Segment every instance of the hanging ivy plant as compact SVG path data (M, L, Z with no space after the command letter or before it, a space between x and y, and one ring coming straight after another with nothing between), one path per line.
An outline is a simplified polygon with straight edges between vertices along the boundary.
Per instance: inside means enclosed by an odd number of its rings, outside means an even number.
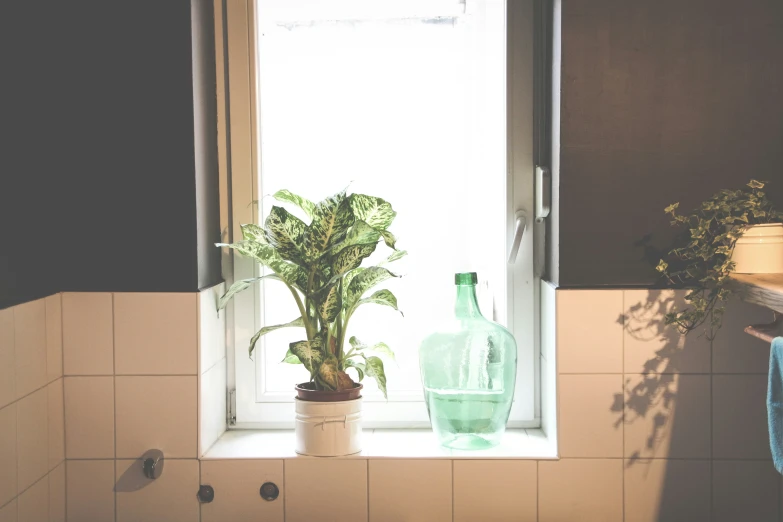
M660 260L657 268L667 279L670 285L688 289L685 299L689 306L681 311L676 309L665 316L666 324L676 326L681 333L686 334L704 325L708 340L712 340L721 326L727 303L733 292L728 282L736 264L730 259L736 243L749 225L783 222L783 213L776 210L764 191L766 182L752 180L747 184L748 190L722 190L704 202L689 214L682 215L677 213L679 202L666 207L665 212L673 217L671 224L676 227L686 227L684 245L670 250L668 258Z

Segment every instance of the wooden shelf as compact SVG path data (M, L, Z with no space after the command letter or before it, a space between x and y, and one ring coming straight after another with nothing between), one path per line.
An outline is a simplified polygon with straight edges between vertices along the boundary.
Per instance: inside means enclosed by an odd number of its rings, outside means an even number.
M733 287L744 301L766 307L779 313L783 313L783 274L733 274L731 277L737 284Z
M732 287L744 301L771 309L775 312L775 321L769 324L747 326L744 331L749 334L770 343L776 337L783 335L783 274L732 274L732 279L735 283Z

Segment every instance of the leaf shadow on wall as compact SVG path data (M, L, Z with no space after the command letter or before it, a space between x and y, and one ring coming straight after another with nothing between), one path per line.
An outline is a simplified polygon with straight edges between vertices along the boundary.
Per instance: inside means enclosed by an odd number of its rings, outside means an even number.
M627 292L627 296L636 296L618 320L623 325L625 340L625 379L623 393L614 395L611 410L617 414L615 427L625 426L625 453L628 468L644 459L684 456L709 455L710 448L709 431L704 431L705 439L673 429L675 410L684 418L702 418L708 426L710 419L709 375L710 369L710 342L698 331L684 337L674 328L665 324L665 314L684 305L683 292L671 290L641 290L637 292Z

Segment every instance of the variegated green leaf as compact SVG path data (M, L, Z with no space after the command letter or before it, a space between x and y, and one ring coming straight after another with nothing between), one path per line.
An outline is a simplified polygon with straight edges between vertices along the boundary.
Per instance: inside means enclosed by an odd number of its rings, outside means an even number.
M381 230L381 235L383 238L386 245L391 248L396 250L396 237L392 233L387 230Z
M385 268L376 266L367 268L351 279L347 287L343 301L344 308L350 308L354 306L364 293L375 285L394 277L400 277Z
M388 400L386 383L386 379L383 362L380 358L373 356L365 357L365 372L367 376L375 378L379 389L381 390L385 398Z
M302 364L302 363L296 355L292 352L290 348L289 348L284 358L281 362L282 363L295 364Z
M265 251L269 249L268 245L254 241L244 240L233 243L216 243L216 246L220 247L224 247L235 250L242 256L251 258L263 264L262 257L266 256Z
M338 389L339 378L338 374L339 370L338 366L338 362L335 356L330 354L323 360L318 369L318 375L320 382L331 390L335 390Z
M304 292L307 282L307 273L303 268L293 263L284 260L273 246L253 241L240 241L232 244L216 244L219 246L230 248L235 250L242 255L253 259L260 264L268 267L273 271L285 282L291 286L297 287Z
M349 203L343 191L318 203L315 208L312 222L306 229L304 236L304 244L305 250L310 258L316 257L344 239L349 228L353 223L355 219Z
M313 374L315 369L323 362L322 342L320 338L316 338L309 341L307 340L295 342L290 344L289 347L292 353L297 356L308 371Z
M380 232L362 220L357 219L350 228L343 243L335 246L340 247L347 245L377 243L380 237Z
M318 311L320 316L325 323L330 323L334 321L341 309L342 303L338 284L333 284L329 290L318 304Z
M304 320L300 317L290 322L285 324L283 324L263 327L251 338L249 348L249 355L252 355L256 344L259 338L264 335L268 333L282 328L291 327L304 327Z
M377 246L376 242L368 244L362 244L349 246L340 250L334 258L332 266L332 277L338 276L343 274L360 266L363 260L372 254Z
M266 236L270 245L273 246L281 257L286 260L301 264L304 256L302 250L302 246L306 225L298 218L281 207L273 206L265 222Z
M350 199L351 207L356 218L364 221L372 227L379 230L386 230L395 218L396 213L392 208L390 203L380 198L359 194L351 194Z
M223 309L231 299L235 295L248 288L257 282L265 278L281 280L276 274L269 274L267 275L258 277L239 280L234 282L218 301L217 306L218 311Z
M344 302L346 297L347 289L354 278L355 279L360 274L364 272L367 269L363 267L359 267L351 271L346 274L343 279L343 300Z
M367 353L372 352L388 356L393 360L396 360L396 356L389 346L384 343L377 343L371 347L367 345L354 336L349 339L350 344L355 351Z
M240 226L244 240L253 241L263 244L267 244L268 242L263 228L258 225L254 224L245 224Z
M291 203L300 208L308 217L312 219L314 214L315 206L313 202L305 198L292 193L288 190L283 189L276 192L273 196L276 200Z
M381 342L374 345L368 349L368 351L387 356L391 358L392 360L396 360L396 357L394 353L391 349L387 344Z
M403 250L396 250L385 260L380 263L379 262L379 266L396 261L407 255L407 251Z
M358 362L352 359L348 359L343 363L346 368L354 368L357 372L359 383L363 380L365 373L365 363Z
M393 293L387 289L383 289L375 292L369 297L361 299L353 306L357 309L360 305L369 303L382 305L391 307L398 311L397 300Z

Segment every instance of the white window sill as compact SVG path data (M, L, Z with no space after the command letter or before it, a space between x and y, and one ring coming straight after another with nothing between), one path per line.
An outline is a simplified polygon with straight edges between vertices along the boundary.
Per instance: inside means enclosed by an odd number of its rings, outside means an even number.
M390 429L369 429L363 431L363 451L357 454L339 458L366 459L389 458L468 459L558 459L555 441L547 437L540 429L513 429L507 430L500 445L490 449L475 451L453 450L439 446L431 430L427 429L394 430ZM314 458L299 455L294 452L294 430L229 430L224 433L202 458L219 460L232 459L273 459Z

